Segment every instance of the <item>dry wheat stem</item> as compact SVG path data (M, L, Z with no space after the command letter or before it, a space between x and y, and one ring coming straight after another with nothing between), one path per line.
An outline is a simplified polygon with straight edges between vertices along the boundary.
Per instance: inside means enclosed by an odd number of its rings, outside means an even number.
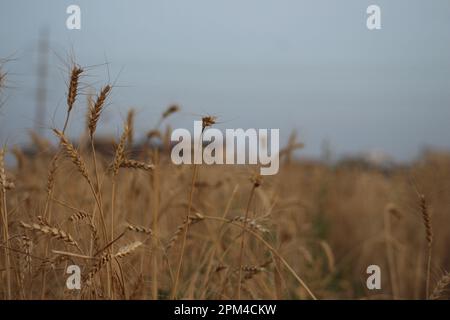
M5 151L2 147L0 150L0 183L1 199L1 203L0 207L2 219L3 229L3 235L5 246L5 265L7 297L8 301L12 298L11 293L11 273L10 253L8 249L10 247L9 240L9 231L8 214L6 200L6 186L7 182L6 175L4 158L5 154Z
M241 289L242 267L242 263L243 255L245 240L245 231L247 228L248 216L252 199L256 188L260 185L255 183L254 183L252 187L248 201L244 219L244 226L241 237L241 240L239 258L239 263L238 261L239 269L238 280L237 295L237 299L240 300L241 294Z
M136 250L136 249L142 245L142 242L137 241L122 247L118 250L116 254L112 254L105 251L103 253L99 259L99 260L93 267L85 278L85 280L84 280L89 287L93 278L100 270L103 266L110 262L112 258L122 258L130 254Z
M81 174L86 180L91 185L91 181L89 177L87 169L83 160L81 156L71 143L70 143L66 137L63 132L62 132L57 129L53 129L53 133L54 132L56 136L60 138L60 142L66 153L66 154L71 160Z
M114 238L114 227L116 195L116 177L118 173L121 164L125 158L125 148L126 140L128 136L128 125L125 123L124 129L122 134L118 145L116 149L115 155L112 168L113 169L111 193L111 215L110 232L111 250L113 250ZM108 295L112 298L114 295L114 288L112 284L113 279L113 268L111 262L112 261L108 261L108 274L109 272L108 281Z
M153 193L152 227L155 233L152 242L152 271L153 269L152 278L152 295L154 300L158 300L158 262L157 258L158 234L158 223L160 190L159 187L159 172L158 168L153 167L154 172L151 178L152 189ZM156 149L153 156L153 163L159 166L159 153Z
M92 134L90 138L90 143L92 154L94 165L94 171L96 182L96 191L98 195L98 199L100 204L99 207L100 218L103 226L104 227L104 231L106 234L106 225L103 212L103 206L99 176L97 161L96 153L95 149L93 135L93 131ZM96 211L94 207L92 218L92 223L95 223L96 219L95 221L96 216L96 214L95 216ZM93 237L91 240L91 245L90 252L92 255L92 251L95 239Z
M132 147L133 143L134 133L134 121L135 113L134 109L130 109L128 112L126 121L128 129L127 139L127 143L129 147Z
M90 256L79 254L78 254L70 252L56 250L52 250L52 254L53 253L57 255L61 255L66 256L73 257L90 260L99 260L97 259L99 258Z
M104 226L106 225L104 220L102 196L101 193L97 160L95 147L94 144L94 134L97 127L98 121L104 106L105 101L109 94L112 88L110 85L106 85L106 86L102 88L95 102L92 107L90 107L88 126L89 130L90 141L92 156L94 164L94 168L96 183L96 190L100 204L99 209L101 221ZM93 215L93 220L95 223L95 209ZM91 247L92 250L92 244Z
M182 264L185 248L187 236L189 228L189 221L191 214L192 205L193 197L195 189L195 182L197 175L198 169L198 165L194 164L190 191L189 195L189 199L186 218L186 225L184 231L183 238L180 255L176 274L172 292L171 297L172 301L176 298L178 286L179 279L181 272Z
M391 215L389 211L385 209L384 216L384 224L385 242L387 258L389 269L390 279L392 291L393 299L396 299L398 295L397 277L397 273L394 254L393 249L389 240L391 237Z
M54 133L60 138L60 142L65 151L67 155L71 160L77 168L78 170L85 179L89 186L97 204L99 211L103 218L103 211L100 199L98 194L93 185L84 162L81 156L78 152L68 140L65 136L64 133L56 129L53 129ZM106 228L104 224L104 219L102 219L103 223L104 233L105 238L106 236Z

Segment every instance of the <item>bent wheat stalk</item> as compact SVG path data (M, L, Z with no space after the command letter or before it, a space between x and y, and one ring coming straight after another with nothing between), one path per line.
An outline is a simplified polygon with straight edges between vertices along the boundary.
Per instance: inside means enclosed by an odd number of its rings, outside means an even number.
M65 136L63 132L62 132L57 129L53 129L56 136L60 138L60 142L67 155L71 160L81 174L85 179L89 186L96 202L100 213L103 213L101 203L95 188L90 178L84 161L81 156L78 152ZM103 221L103 231L106 240L106 227L104 223L104 218Z

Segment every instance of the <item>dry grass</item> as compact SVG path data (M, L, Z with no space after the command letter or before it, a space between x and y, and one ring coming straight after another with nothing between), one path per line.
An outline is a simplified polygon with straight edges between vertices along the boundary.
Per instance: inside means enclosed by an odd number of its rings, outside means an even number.
M450 239L450 154L429 152L413 164L385 169L366 165L363 161L330 165L315 161L294 161L292 151L301 146L292 135L289 145L281 153L283 162L278 175L261 178L253 174L254 166L174 166L170 159L169 129L162 133L161 125L180 110L175 104L163 112L155 127L149 128L148 141L136 152L137 133L134 128L135 111L130 111L116 146L108 145L109 153L96 151L95 133L112 86L104 86L88 108L87 141L71 142L66 131L74 107L85 108L76 101L82 67L74 66L68 76L67 117L61 129L53 129L58 141L54 145L33 133L32 144L39 151L32 155L19 147L10 148L18 164L6 167L4 161L6 149L0 149L1 240L0 269L0 297L7 299L148 299L188 298L193 299L330 299L362 298L448 299L449 276L441 270L448 270L450 263L449 243ZM366 268L372 264L380 265L382 272L382 290L370 291L365 286ZM82 290L67 290L65 269L72 264L80 266L82 273ZM204 130L216 123L215 117L207 116L202 119ZM419 203L414 185L420 188Z

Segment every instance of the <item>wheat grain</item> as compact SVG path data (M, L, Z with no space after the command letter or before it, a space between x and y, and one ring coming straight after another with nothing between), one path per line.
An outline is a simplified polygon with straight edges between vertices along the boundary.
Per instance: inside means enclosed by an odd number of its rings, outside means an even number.
M111 90L111 86L110 85L106 85L106 86L102 88L95 102L92 106L89 107L88 125L89 133L90 136L92 140L92 138L96 130L98 121L102 112L105 102Z
M83 69L76 65L75 64L72 68L70 77L69 86L67 97L68 113L72 110L74 104L78 93L78 86L80 75L82 74L83 70Z
M115 177L118 173L119 169L121 165L125 159L125 145L128 137L128 133L129 129L127 124L125 124L119 143L116 148L116 150L112 167L112 170Z
M128 230L134 232L139 233L143 233L148 235L152 235L153 233L151 229L143 227L144 226L140 226L129 224L128 223L127 228Z
M143 244L142 242L138 241L131 243L120 248L119 249L114 255L114 257L118 258L122 258L132 253L133 252Z
M150 164L146 164L146 163L135 160L124 159L121 163L120 166L122 168L141 169L141 170L150 171L154 169L154 166Z
M105 265L110 261L112 256L108 252L104 252L101 256L98 262L91 268L89 272L83 280L83 283L84 281L88 287L92 284L92 280L94 277L102 268Z
M163 112L162 117L164 119L168 117L174 113L178 112L180 109L181 108L177 105L171 105Z
M73 222L77 222L81 220L83 220L87 218L91 218L91 215L90 215L84 211L80 210L77 211L69 217L69 220Z

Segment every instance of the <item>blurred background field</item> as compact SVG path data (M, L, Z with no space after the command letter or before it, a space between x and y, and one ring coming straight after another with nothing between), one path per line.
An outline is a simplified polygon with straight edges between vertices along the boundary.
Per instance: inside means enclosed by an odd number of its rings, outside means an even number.
M71 2L35 2L19 0L0 3L0 150L1 239L0 244L0 298L25 299L314 299L449 299L450 237L450 93L449 1L381 1L383 30L369 32L365 26L365 10L370 1L249 1L244 4L233 1L213 5L208 1L174 1L170 4L159 1L78 1L82 11L82 30L70 31L65 28L65 9ZM170 134L174 128L192 128L192 122L206 116L215 116L214 128L279 128L281 135L280 172L274 176L259 177L255 166L172 165ZM366 289L366 267L377 264L383 273L381 290ZM73 263L81 267L82 290L68 290L66 268Z

